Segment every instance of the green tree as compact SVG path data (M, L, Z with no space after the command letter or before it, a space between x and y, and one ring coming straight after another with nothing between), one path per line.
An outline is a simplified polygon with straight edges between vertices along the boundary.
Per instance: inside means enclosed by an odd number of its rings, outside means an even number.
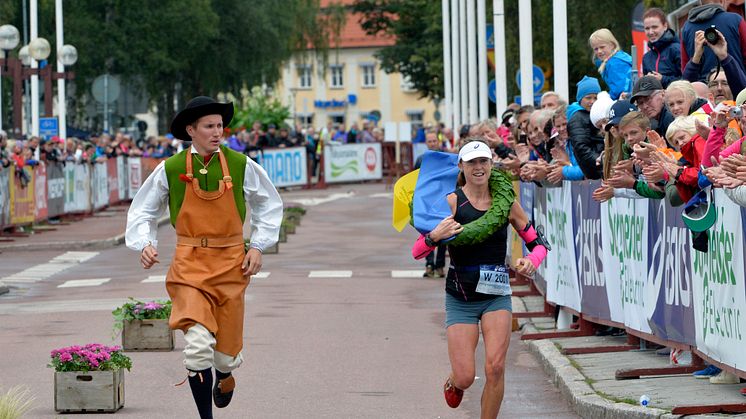
M248 96L243 97L239 102L235 104L236 110L233 120L229 127L233 129L250 128L255 121L260 121L265 127L269 124L274 124L279 127L284 124L286 119L290 118L290 111L289 107L285 106L276 98L270 96L261 88L257 86L252 89Z

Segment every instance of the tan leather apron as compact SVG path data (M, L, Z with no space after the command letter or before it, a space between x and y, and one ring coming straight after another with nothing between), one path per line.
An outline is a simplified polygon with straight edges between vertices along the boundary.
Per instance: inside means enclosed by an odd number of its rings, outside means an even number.
M217 191L208 192L201 189L193 174L191 149L186 155L186 174L192 185L187 185L183 202L176 220L177 244L173 260L166 278L166 289L173 303L169 324L172 329L179 329L185 332L196 323L201 324L216 336L215 350L234 357L241 351L243 343L244 292L249 280L243 276L241 267L245 254L243 238L243 226L234 199L232 181L223 152L218 152L223 177Z

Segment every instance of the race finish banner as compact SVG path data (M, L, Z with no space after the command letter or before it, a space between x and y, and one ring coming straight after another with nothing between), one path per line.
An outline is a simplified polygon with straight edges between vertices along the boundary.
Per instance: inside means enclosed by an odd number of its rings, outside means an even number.
M307 156L305 147L294 147L290 148L267 149L257 155L257 159L260 165L264 168L275 187L297 186L307 184Z
M600 205L592 199L592 193L598 186L598 182L566 182L562 189L521 185L522 205L533 204L533 218L537 226L544 226L553 249L533 278L538 288L547 289L547 299L556 304L575 308L571 285L572 269L566 266L566 261L577 260L576 274L581 314L603 323L622 324L629 330L652 335L660 339L690 346L712 360L746 372L746 263L744 255L744 239L746 235L746 211L730 201L722 190L715 191L716 224L708 230L709 240L707 254L692 248L692 232L685 227L681 218L682 207L673 208L661 200L614 198ZM565 220L559 213L562 209L571 220ZM566 238L567 232L572 232L573 238ZM527 202L527 195L532 195L531 203Z
M361 144L327 145L324 149L324 176L327 183L360 181L363 180L373 180L382 178L382 155L380 143L363 143Z

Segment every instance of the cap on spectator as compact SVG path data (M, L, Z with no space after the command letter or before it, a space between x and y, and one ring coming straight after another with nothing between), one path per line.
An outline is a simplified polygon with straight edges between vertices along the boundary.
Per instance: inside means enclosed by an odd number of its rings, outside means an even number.
M590 113L590 119L593 125L596 126L598 122L603 119L608 118L608 114L610 109L614 102L606 91L603 91L598 94L597 99L591 108Z
M582 99L582 98L590 94L598 94L601 90L600 85L597 79L593 77L585 76L577 83L577 88L576 99L579 103Z
M510 125L511 123L511 118L513 118L515 111L512 109L507 109L501 116L501 120L502 124Z
M165 133L165 138L170 139L168 140L173 140L174 138L173 134L169 133L167 133L166 135Z
M617 100L611 107L608 114L609 120L605 127L606 131L610 130L611 127L616 126L620 123L621 119L630 112L639 110L636 106L630 102L626 100Z
M459 154L459 161L468 161L472 160L476 158L483 157L490 159L492 158L492 151L487 144L481 141L473 141L466 144L460 149Z
M634 104L638 98L642 97L646 97L651 95L657 91L664 89L660 81L656 78L652 76L643 76L636 82L633 88L633 94L630 100Z
M705 231L714 225L717 219L717 211L714 205L712 188L708 186L705 190L701 190L688 201L682 213L682 218L687 227L692 231L697 232Z
M746 101L746 89L744 89L740 92L739 92L736 98L736 105L740 106L744 104Z

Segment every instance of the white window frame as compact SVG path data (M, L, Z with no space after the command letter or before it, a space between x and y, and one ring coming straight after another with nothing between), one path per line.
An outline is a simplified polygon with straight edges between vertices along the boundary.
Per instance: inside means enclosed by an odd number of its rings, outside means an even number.
M364 88L371 88L376 87L376 64L361 64L362 86Z
M297 67L298 75L298 89L311 89L313 81L312 80L312 69L310 65L300 65Z
M424 111L420 110L412 111L407 111L407 116L412 125L412 128L416 130L417 129L424 127Z
M344 65L330 65L330 88L335 89L339 89L344 88Z

